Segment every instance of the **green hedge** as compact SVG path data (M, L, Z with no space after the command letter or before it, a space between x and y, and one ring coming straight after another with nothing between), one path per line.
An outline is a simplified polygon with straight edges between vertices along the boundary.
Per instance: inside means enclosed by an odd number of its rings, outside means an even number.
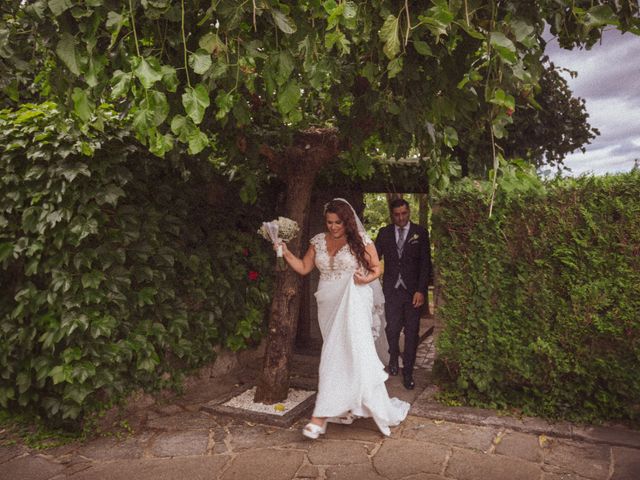
M255 232L257 223L273 213L242 206L237 191L216 179L209 164L150 159L114 117L109 125L96 125L78 130L73 122L59 115L53 103L24 106L18 112L0 111L0 144L6 146L0 156L0 393L0 405L11 410L32 410L55 422L71 421L77 425L84 415L137 388L154 389L179 384L182 372L214 359L213 347L219 343L235 350L257 341L262 333L271 280L272 252Z
M523 413L576 420L615 419L637 419L640 415L640 238L640 171L602 177L586 177L551 182L537 194L519 195L515 193L499 198L492 216L489 220L486 189L477 182L464 182L441 202L433 217L436 243L436 262L439 268L444 303L439 312L445 327L437 342L441 380L448 391L470 405L520 409Z

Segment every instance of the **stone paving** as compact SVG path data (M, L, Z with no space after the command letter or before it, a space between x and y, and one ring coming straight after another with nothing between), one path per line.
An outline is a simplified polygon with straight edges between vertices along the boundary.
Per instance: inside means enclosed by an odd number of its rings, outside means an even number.
M123 439L104 437L82 444L65 446L51 451L31 452L20 446L0 448L0 478L9 480L62 479L70 478L75 480L122 479L158 480L163 479L296 479L485 480L636 480L640 478L640 445L630 440L627 447L596 441L582 441L514 431L504 427L472 425L428 419L412 415L387 438L380 435L372 421L362 419L349 426L330 424L326 435L317 441L305 440L299 432L303 422L289 429L259 425L223 417L215 418L203 413L184 410L178 413L154 417L140 432ZM626 430L625 435L639 442L640 434Z
M89 441L42 451L32 451L19 444L0 447L0 480L165 480L337 479L354 480L640 480L640 432L620 427L587 427L568 424L550 424L539 419L521 419L497 416L495 412L477 409L446 407L432 402L432 388L427 385L432 342L424 342L421 348L416 390L406 392L397 376L390 378L387 385L390 393L412 403L410 416L387 437L381 435L370 419L358 419L351 426L330 424L326 434L316 441L306 440L299 432L306 420L301 420L290 428L267 426L221 415L211 415L199 410L204 403L243 383L250 384L255 380L256 370L240 370L209 381L164 405L148 405L130 414L128 419L135 432L126 436L100 436ZM313 357L296 356L298 377L303 377L313 371ZM5 432L0 432L0 440L6 440Z

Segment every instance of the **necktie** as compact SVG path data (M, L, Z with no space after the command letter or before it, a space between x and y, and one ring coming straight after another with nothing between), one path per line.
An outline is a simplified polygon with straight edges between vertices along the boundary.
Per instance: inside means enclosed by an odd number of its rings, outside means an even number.
M398 234L397 247L398 257L400 258L402 257L403 249L405 241L405 228L399 228ZM400 271L398 274L398 278L394 287L394 288L398 289L400 287L407 288L403 280Z
M397 246L398 256L401 257L402 255L405 238L405 229L403 228L399 228Z

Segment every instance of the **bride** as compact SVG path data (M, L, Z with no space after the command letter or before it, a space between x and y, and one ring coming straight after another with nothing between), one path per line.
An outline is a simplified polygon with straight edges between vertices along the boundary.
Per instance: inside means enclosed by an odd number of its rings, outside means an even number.
M294 271L302 275L309 274L316 265L320 272L320 280L316 296L318 307L318 318L323 340L319 372L319 382L316 404L311 420L304 428L302 432L306 437L315 439L326 432L327 422L351 424L355 417L372 417L383 434L390 435L390 426L398 425L407 416L409 404L396 398L390 398L386 389L385 382L388 377L378 356L374 339L375 324L374 299L374 288L381 295L378 279L380 275L380 265L376 249L350 204L346 200L335 198L325 206L326 233L317 234L310 241L310 247L302 259L298 258L282 244L284 258Z

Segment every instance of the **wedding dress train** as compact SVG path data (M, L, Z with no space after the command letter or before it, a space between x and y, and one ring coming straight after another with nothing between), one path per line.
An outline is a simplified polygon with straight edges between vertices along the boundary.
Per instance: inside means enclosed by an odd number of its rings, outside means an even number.
M396 398L390 398L385 385L388 376L376 350L374 331L381 326L376 324L374 310L374 291L371 285L356 285L352 277L358 267L357 260L346 244L333 257L329 256L326 246L325 234L320 234L310 239L315 248L315 261L320 273L320 280L316 296L318 307L318 318L323 340L319 374L318 394L313 415L317 417L340 417L351 413L356 416L373 418L381 432L386 435L390 434L390 426L398 425L407 415L410 405ZM365 236L365 245L372 242Z

